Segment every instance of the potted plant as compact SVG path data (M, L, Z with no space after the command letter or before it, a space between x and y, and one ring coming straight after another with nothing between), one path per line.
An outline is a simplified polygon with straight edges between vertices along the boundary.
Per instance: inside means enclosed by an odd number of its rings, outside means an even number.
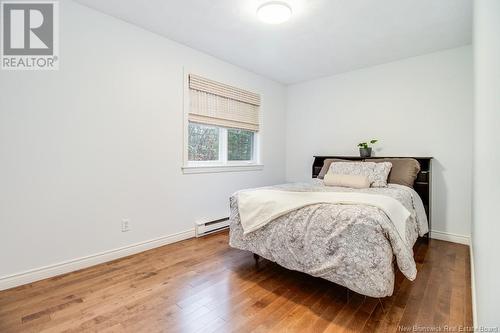
M376 144L375 143L379 140L373 139L368 142L363 142L358 144L359 149L360 153L360 157L365 158L370 157L371 155L372 149L370 145Z

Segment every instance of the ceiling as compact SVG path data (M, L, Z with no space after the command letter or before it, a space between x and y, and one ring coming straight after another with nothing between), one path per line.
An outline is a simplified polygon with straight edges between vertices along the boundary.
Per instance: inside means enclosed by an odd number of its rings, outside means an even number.
M280 25L268 25L257 20L256 9L266 0L78 0L78 2L146 29L254 72L286 84L290 84L437 51L469 44L472 38L472 0L285 0L293 9L292 19Z

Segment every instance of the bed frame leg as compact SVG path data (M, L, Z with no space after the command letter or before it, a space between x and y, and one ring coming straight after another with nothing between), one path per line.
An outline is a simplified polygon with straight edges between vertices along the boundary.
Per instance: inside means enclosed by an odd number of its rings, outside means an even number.
M258 267L259 261L259 257L260 259L259 255L258 255L254 253L253 256L253 257L255 261L255 266Z

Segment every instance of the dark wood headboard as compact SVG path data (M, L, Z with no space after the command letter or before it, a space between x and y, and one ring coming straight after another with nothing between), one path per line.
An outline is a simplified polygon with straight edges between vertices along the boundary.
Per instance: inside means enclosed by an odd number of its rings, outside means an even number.
M431 228L431 208L432 170L432 157L411 157L407 156L401 157L382 157L376 156L369 159L398 158L412 158L418 161L421 169L414 184L414 188L421 198L423 202L429 221L429 231ZM348 160L353 161L364 161L365 159L358 156L314 156L314 161L312 167L312 177L316 179L323 165L325 159L331 158Z

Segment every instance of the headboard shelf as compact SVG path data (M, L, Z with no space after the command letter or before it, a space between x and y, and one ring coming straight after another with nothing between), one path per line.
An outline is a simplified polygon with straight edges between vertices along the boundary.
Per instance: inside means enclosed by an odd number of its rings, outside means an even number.
M432 185L432 161L433 157L396 156L383 157L379 156L369 157L370 161L374 159L401 158L412 158L418 161L421 169L414 184L414 188L422 200L428 217L429 225L429 231L431 228L431 205L432 197L431 193ZM351 161L364 161L367 159L357 156L314 156L314 159L312 167L312 177L316 179L321 170L325 159L341 159ZM430 231L428 235L430 238Z

